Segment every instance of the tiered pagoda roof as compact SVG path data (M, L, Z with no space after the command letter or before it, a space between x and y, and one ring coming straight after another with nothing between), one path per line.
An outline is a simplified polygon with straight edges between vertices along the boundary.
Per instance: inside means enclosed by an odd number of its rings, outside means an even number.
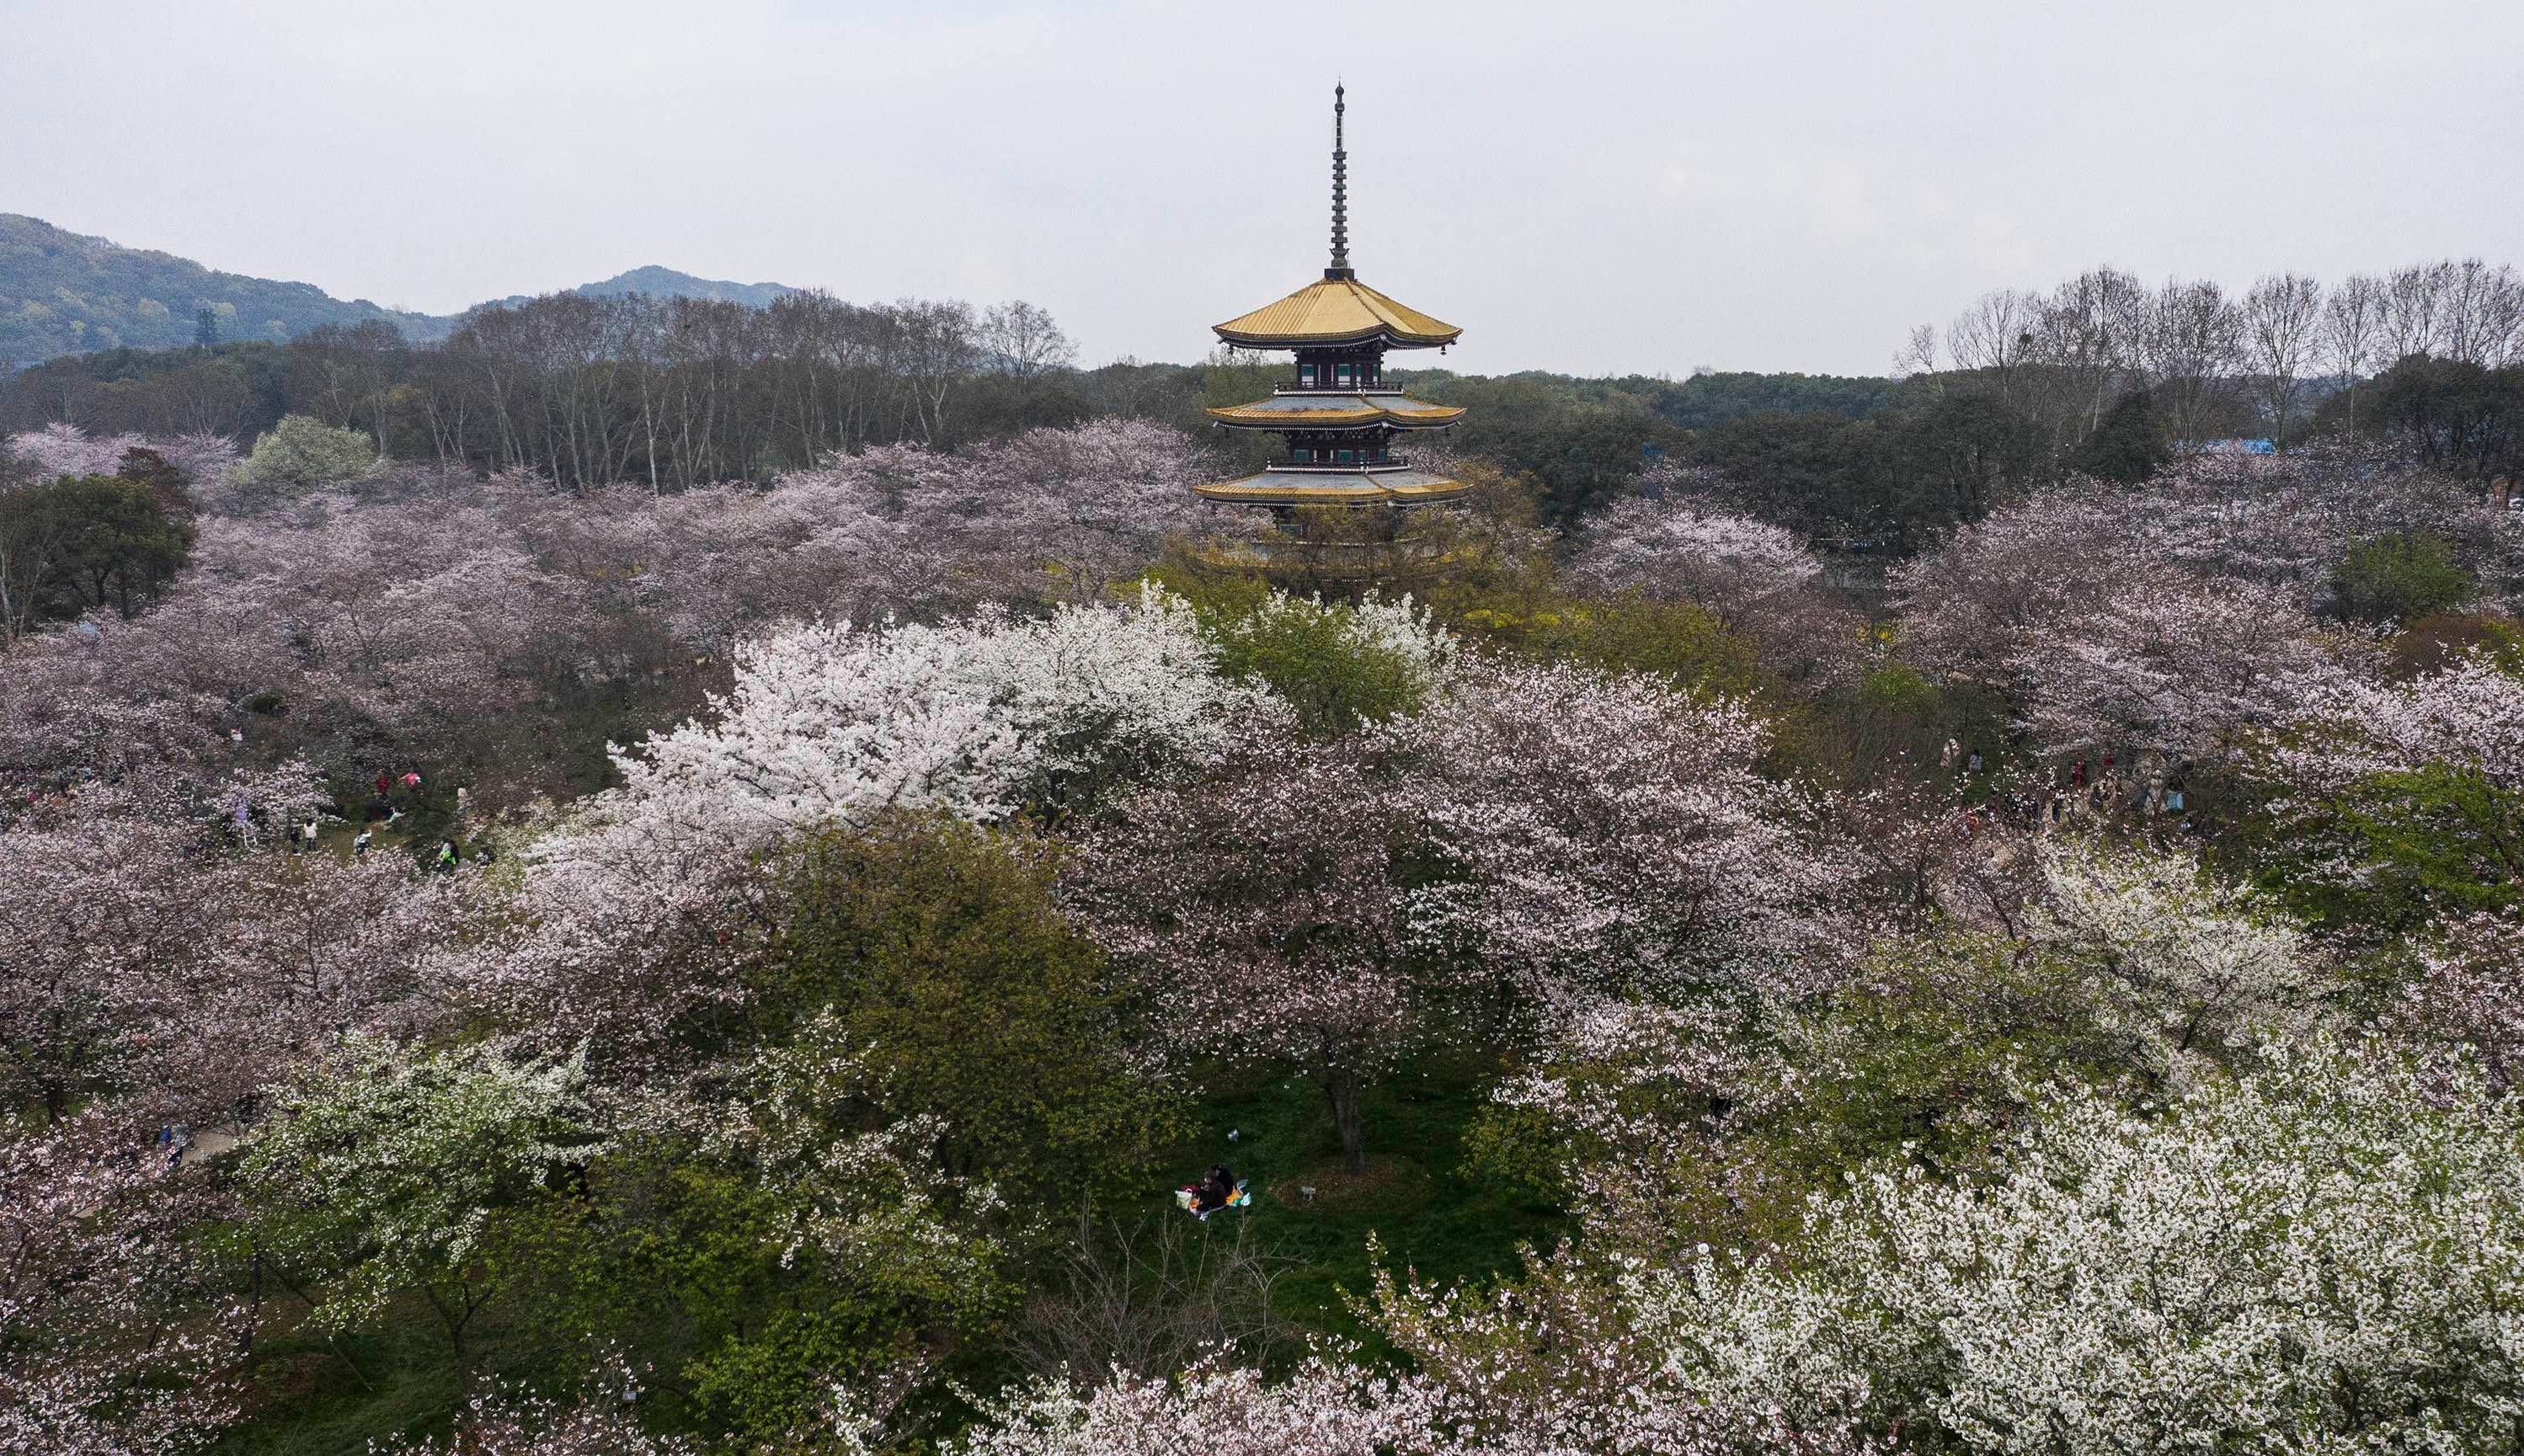
M1246 349L1294 351L1296 378L1265 400L1207 411L1218 427L1276 432L1287 438L1286 459L1240 479L1193 487L1196 495L1217 504L1290 509L1308 506L1418 506L1463 495L1466 484L1394 456L1391 442L1406 434L1452 426L1465 411L1420 401L1383 383L1383 355L1392 349L1445 348L1459 338L1461 329L1402 304L1358 280L1347 254L1343 90L1336 87L1331 262L1322 278L1268 306L1213 326L1220 340Z
M1350 277L1325 277L1275 303L1214 326L1214 332L1224 341L1246 348L1279 350L1383 342L1386 347L1409 348L1441 347L1455 342L1462 330L1406 306Z
M1442 428L1453 424L1466 411L1460 407L1444 407L1416 400L1398 390L1377 389L1357 392L1307 391L1278 391L1268 399L1246 405L1210 409L1206 413L1221 423L1240 427L1270 429L1310 428L1347 429L1381 424L1399 429Z
M1470 488L1464 483L1432 471L1404 466L1352 469L1321 468L1312 470L1278 466L1231 481L1193 486L1194 495L1218 503L1261 506L1299 507L1313 505L1351 506L1427 504L1457 497Z

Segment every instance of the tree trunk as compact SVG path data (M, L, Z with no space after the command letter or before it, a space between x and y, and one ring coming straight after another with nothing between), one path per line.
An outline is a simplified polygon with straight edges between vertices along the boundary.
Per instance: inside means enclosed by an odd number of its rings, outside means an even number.
M429 1304L440 1317L447 1331L458 1377L460 1398L469 1397L473 1386L473 1375L464 1331L477 1305L464 1290L458 1290L454 1304L442 1298L437 1290L424 1285L421 1291Z
M1363 1125L1360 1103L1361 1089L1355 1072L1341 1070L1331 1073L1324 1083L1332 1107L1334 1120L1347 1169L1352 1175L1364 1174L1366 1167Z

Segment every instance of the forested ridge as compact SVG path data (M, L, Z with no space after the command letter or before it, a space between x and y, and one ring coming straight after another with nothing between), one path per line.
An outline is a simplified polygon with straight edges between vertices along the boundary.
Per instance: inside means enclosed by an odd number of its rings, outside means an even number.
M1905 344L1899 376L1410 377L1470 414L1421 457L1473 486L1463 510L1271 520L1204 509L1189 488L1252 463L1200 411L1270 387L1268 360L1082 367L1057 322L1028 304L555 296L486 307L426 347L375 327L45 363L0 401L0 1451L535 1453L1640 1453L2507 1451L2524 1423L2524 292L2511 268L2449 261L2368 278L2147 285L2106 268L2039 293L1998 292Z
M380 327L411 343L443 339L457 319L331 297L312 284L267 279L217 270L164 252L121 247L103 238L73 233L24 215L0 214L0 368L13 370L54 358L122 350L212 349L223 342L278 344L320 328ZM646 295L720 299L759 306L793 290L777 284L746 284L704 279L651 265L570 290L584 296ZM526 301L520 296L496 301L507 306Z

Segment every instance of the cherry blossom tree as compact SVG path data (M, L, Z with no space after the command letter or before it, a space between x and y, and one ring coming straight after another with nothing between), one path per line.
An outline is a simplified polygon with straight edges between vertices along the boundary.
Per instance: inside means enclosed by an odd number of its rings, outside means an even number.
M1086 1386L1064 1377L1024 1386L985 1408L982 1428L948 1447L957 1456L1158 1456L1186 1450L1298 1456L1355 1456L1431 1449L1437 1411L1415 1380L1384 1378L1337 1361L1317 1359L1276 1384L1249 1369L1221 1365L1198 1368L1179 1380L1122 1377Z
M2197 756L2278 720L2290 704L2357 654L2354 642L2325 640L2306 609L2237 579L2193 576L2142 536L2133 558L2123 510L2088 487L2043 493L1962 531L1945 547L1895 573L1910 656L1938 671L2002 688L2015 697L2024 726L2047 752L2119 752L2172 761Z
M701 1456L702 1447L690 1437L653 1435L642 1429L637 1416L638 1385L624 1372L569 1405L526 1388L503 1385L473 1395L459 1415L455 1431L446 1438L400 1439L374 1448L381 1456Z
M1711 982L1785 991L1825 983L1839 934L1829 911L1855 873L1814 831L1815 806L1755 771L1770 729L1752 708L1726 700L1690 701L1638 677L1496 659L1466 670L1429 710L1381 731L1382 745L1410 763L1405 801L1446 872L1411 896L1413 933L1425 946L1461 947L1515 975L1532 1001L1554 1007L1604 995L1669 995Z
M967 607L988 593L959 579L959 564L901 504L905 495L925 497L958 469L957 460L909 447L885 447L837 459L822 469L784 473L768 491L739 484L710 485L660 498L629 486L569 495L524 475L497 477L491 483L492 507L540 560L551 562L625 623L648 622L686 652L725 653L738 638L785 620L836 616L878 618L889 612Z
M2480 1059L2494 1088L2510 1092L2524 1069L2524 918L2511 912L2471 914L2447 925L2439 937L2419 948L2420 975L2412 993L2414 1018L2426 1031L2469 1046Z
M1593 1292L1526 1286L1492 1301L1422 1288L1397 1293L1387 1285L1381 1296L1380 1324L1421 1368L1396 1376L1341 1354L1318 1355L1276 1383L1249 1369L1215 1361L1170 1381L1114 1374L1091 1385L1068 1376L1026 1385L985 1407L981 1428L946 1446L953 1456L1155 1456L1194 1449L1246 1456L1749 1456L1758 1451L1817 1456L1870 1448L1839 1426L1800 1430L1768 1402L1727 1405L1707 1400L1669 1375L1663 1353L1628 1337L1612 1303Z
M2161 579L2133 582L2111 592L2076 622L2014 650L2005 660L2019 691L2024 724L2049 752L2120 750L2139 758L2177 762L2201 756L2283 718L2295 704L2340 672L2335 656L2316 641L2314 623L2240 584Z
M41 477L112 475L128 450L149 447L150 442L137 434L92 437L69 423L55 423L37 431L17 434L6 441L10 451L30 464Z
M1232 754L1219 770L1183 789L1144 792L1091 828L1071 867L1067 891L1073 910L1105 948L1152 970L1167 1037L1180 1055L1287 1067L1314 1080L1327 1095L1349 1169L1366 1169L1361 1092L1427 1033L1435 984L1405 943L1405 898L1392 855L1403 813L1389 784L1355 742L1263 738Z
M1573 586L1609 595L1634 590L1654 598L1691 602L1737 620L1757 603L1806 586L1820 575L1821 563L1793 533L1766 521L1709 510L1682 495L1670 494L1661 499L1630 497L1589 525L1583 547L1570 560L1566 575Z
M595 808L557 819L520 856L496 872L459 877L456 923L465 931L423 990L455 1013L481 1018L549 1057L582 1048L592 1073L608 1084L636 1084L692 1065L694 1034L744 1004L746 968L759 954L775 923L766 898L769 879L749 845L634 815L616 819Z
M89 1092L132 1085L148 1076L184 1020L185 990L203 907L184 892L194 878L187 866L189 825L58 812L0 831L0 1099L14 1106L32 1100L56 1120Z
M1956 531L1942 546L1895 568L1890 577L1894 603L1900 611L1906 652L1918 664L1949 675L2003 684L2002 666L2014 654L2055 637L2076 614L2128 579L2133 563L2117 547L2125 538L2123 526L2099 487L2083 482L2035 495Z
M228 1211L206 1178L171 1164L152 1143L153 1128L120 1108L95 1104L37 1132L0 1140L0 1452L72 1456L169 1456L201 1448L239 1413L243 1391L238 1370L245 1311L208 1295L195 1226Z
M1536 1170L1563 1187L1562 1200L1603 1245L1644 1252L1673 1242L1669 1232L1713 1224L1746 1201L1745 1165L1739 1154L1743 1132L1797 1101L1802 1073L1781 1054L1753 998L1726 995L1673 1007L1621 999L1601 1002L1573 1015L1533 1061L1509 1077L1492 1092L1493 1108L1516 1122L1533 1125L1536 1144L1547 1151L1551 1166Z
M2283 1037L2307 1025L2326 980L2310 939L2279 909L2254 891L2218 882L2205 874L2196 858L2181 850L2111 849L2097 843L2055 841L2044 846L2038 858L2047 895L2032 916L2031 939L2093 959L2102 967L2133 1020L2159 1029L2172 1067L2210 1049Z
M932 807L985 822L1033 806L1059 807L1092 797L1103 785L1216 754L1243 725L1266 713L1267 695L1218 679L1188 605L1148 586L1133 606L1064 607L1045 619L1022 621L992 611L938 628L906 623L867 632L846 623L794 627L748 646L740 655L735 693L714 702L715 719L653 736L639 752L616 752L625 800L645 814L752 838L882 807Z
M1165 535L1200 531L1209 524L1190 489L1217 469L1191 438L1175 429L1139 419L1105 417L1066 429L1037 429L974 451L968 488L975 510L966 516L973 539L955 554L977 564L1003 561L1035 568L1032 577L1009 582L1016 592L1056 600L1090 599L1111 580L1134 575L1156 558ZM926 503L931 515L943 523L957 513L940 502Z
M477 1256L497 1209L533 1193L556 1169L583 1162L603 1149L604 1138L584 1103L585 1072L579 1062L517 1063L481 1043L423 1055L355 1033L274 1092L279 1113L257 1125L241 1150L240 1180L256 1249L322 1287L313 1315L321 1327L340 1331L369 1323L399 1294L417 1291L441 1318L461 1372L469 1372L466 1337L471 1322L494 1292Z
M1862 621L1822 589L1823 563L1796 534L1767 521L1726 511L1683 472L1662 464L1649 470L1641 491L1588 525L1565 567L1565 581L1581 594L1614 600L1631 596L1697 607L1759 644L1766 665L1791 681L1812 687L1845 685L1867 666Z
M2188 458L2124 504L2122 516L2140 554L2201 575L2237 577L2280 592L2302 608L2325 607L2329 575L2345 552L2379 537L2426 534L2449 542L2460 563L2496 596L2511 599L2524 577L2524 523L2485 499L2474 484L2413 463L2379 446L2325 443L2278 459L2200 455Z
M253 852L225 856L202 874L191 912L198 928L191 988L184 1004L186 1082L207 1105L241 1105L348 1033L408 1038L443 1027L452 1017L450 986L475 947L467 943L474 928L462 891L455 877L420 873L406 854L383 852L343 860L321 850L308 853Z
M1995 1452L2122 1452L2135 1431L2164 1449L2230 1439L2242 1432L2296 1448L2494 1443L2504 1438L2520 1400L2512 1301L2524 1269L2524 1189L2512 1176L2517 1113L2458 1074L2445 1086L2416 1070L2318 1045L2257 1076L2209 1088L2160 1118L2139 1117L2105 1094L2065 1096L1997 1182L1946 1188L1916 1172L1869 1174L1847 1198L1817 1202L1795 1265L1750 1265L1707 1254L1694 1267L1641 1273L1632 1319L1710 1398L1776 1401L1802 1422L1852 1412L1868 1425Z
M2274 786L2267 811L2299 880L2354 896L2354 918L2368 935L2428 915L2511 904L2524 881L2524 854L2516 838L2524 813L2524 684L2495 655L2477 651L2443 668L2396 683L2364 675L2326 680L2295 703L2282 731L2269 740L2257 768Z
M2369 775L2440 764L2467 769L2505 789L2524 789L2524 680L2489 655L2476 653L2444 669L2397 683L2360 676L2330 679L2315 685L2289 715L2286 724L2297 731L2277 747L2277 762L2294 783L2306 791L2338 790Z

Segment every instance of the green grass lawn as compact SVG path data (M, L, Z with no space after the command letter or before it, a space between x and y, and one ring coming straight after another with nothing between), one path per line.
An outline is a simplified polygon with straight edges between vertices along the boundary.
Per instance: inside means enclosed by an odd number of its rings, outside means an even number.
M1481 1105L1498 1069L1488 1057L1433 1054L1408 1065L1368 1093L1363 1110L1372 1176L1364 1186L1347 1189L1328 1100L1313 1083L1293 1078L1254 1078L1218 1084L1200 1105L1201 1135L1184 1149L1172 1185L1193 1182L1212 1162L1226 1162L1255 1194L1252 1208L1212 1217L1249 1220L1251 1235L1287 1267L1278 1291L1281 1314L1306 1326L1358 1338L1365 1334L1343 1307L1342 1294L1364 1292L1370 1280L1369 1235L1378 1236L1393 1265L1440 1280L1482 1279L1517 1268L1519 1244L1551 1245L1567 1226L1561 1211L1468 1175L1462 1166L1462 1133ZM1297 1186L1309 1182L1319 1187L1315 1203L1298 1202Z

